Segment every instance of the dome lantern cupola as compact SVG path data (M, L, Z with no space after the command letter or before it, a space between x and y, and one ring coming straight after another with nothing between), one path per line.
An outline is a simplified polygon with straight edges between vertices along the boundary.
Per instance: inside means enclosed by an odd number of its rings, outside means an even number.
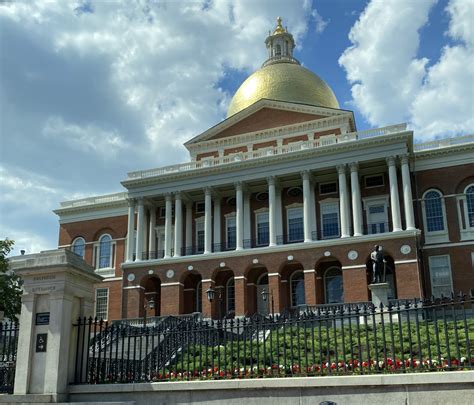
M269 31L269 34L265 41L268 52L268 59L264 62L262 66L266 66L270 64L282 62L287 62L299 64L299 63L293 56L293 51L295 44L292 34L288 32L287 27L283 28L281 17L277 17L277 26L273 32Z
M227 111L227 117L234 115L262 99L273 100L339 109L339 104L331 88L320 78L315 74L301 65L298 60L293 57L293 51L295 47L293 36L282 25L282 20L278 16L276 29L272 32L270 31L265 41L268 52L268 58L259 69L247 78L238 89L232 98Z

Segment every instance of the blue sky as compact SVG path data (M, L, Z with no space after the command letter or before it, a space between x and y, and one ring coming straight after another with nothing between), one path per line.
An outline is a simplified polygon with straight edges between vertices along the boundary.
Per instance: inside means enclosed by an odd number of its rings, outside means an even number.
M417 141L472 133L474 126L474 2L470 0L370 0L242 1L232 0L210 1L92 1L52 1L0 2L0 131L3 147L0 151L0 236L16 240L16 254L21 248L31 252L57 247L58 219L51 211L63 200L119 191L127 172L186 161L187 155L182 143L223 119L231 97L242 81L264 61L266 53L263 41L279 14L297 41L296 57L332 87L342 108L354 110L359 130L406 121L414 131Z

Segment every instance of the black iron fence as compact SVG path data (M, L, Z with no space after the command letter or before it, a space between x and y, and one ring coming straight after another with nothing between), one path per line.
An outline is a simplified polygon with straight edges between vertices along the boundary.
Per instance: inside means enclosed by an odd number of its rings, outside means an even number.
M469 369L474 367L472 348L474 334L473 293L468 296L459 296L434 300L399 302L376 308L369 303L312 308L305 312L284 315L215 321L192 318L170 318L149 328L120 323L109 323L91 319L79 319L76 327L78 332L75 383L94 383L250 378L416 372Z
M17 323L8 321L4 322L0 322L0 393L13 393L15 370L17 353L18 337L19 328Z

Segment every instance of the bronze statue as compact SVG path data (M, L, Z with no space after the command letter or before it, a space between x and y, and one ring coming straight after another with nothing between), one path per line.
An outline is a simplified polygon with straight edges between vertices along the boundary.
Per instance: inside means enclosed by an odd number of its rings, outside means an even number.
M372 283L380 283L385 282L385 262L383 254L383 250L382 246L376 245L375 244L374 249L371 253L370 257L372 262Z

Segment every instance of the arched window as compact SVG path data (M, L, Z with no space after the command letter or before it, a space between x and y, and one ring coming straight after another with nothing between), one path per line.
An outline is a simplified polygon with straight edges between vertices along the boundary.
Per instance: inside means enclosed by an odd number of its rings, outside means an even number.
M297 271L292 274L290 278L291 294L291 306L296 307L294 306L304 305L305 303L304 275L302 271Z
M282 45L278 44L276 46L276 56L281 56L281 46Z
M426 232L435 232L444 231L444 212L442 202L442 197L441 193L436 190L431 190L426 192L424 196L424 201L426 224Z
M467 222L470 228L474 228L474 184L468 186L465 191L466 198L467 216Z
M341 268L333 267L326 270L324 277L325 293L325 300L327 304L334 303L339 303L343 302L343 280Z
M72 244L72 249L73 253L74 253L82 258L84 258L85 248L85 240L81 237L79 237L75 239Z
M104 268L108 268L112 267L112 239L110 235L106 234L100 237L99 242L99 262L98 269Z
M202 312L202 281L199 281L197 284L195 294L196 300L195 311L198 312Z
M232 277L227 281L226 288L227 308L226 309L227 312L235 311L235 284L234 277Z

